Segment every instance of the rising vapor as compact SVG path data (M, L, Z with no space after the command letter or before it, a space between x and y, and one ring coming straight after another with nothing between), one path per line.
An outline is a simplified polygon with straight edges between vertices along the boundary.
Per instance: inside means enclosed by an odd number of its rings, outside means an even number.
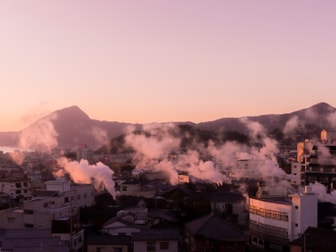
M97 190L105 189L114 197L117 195L115 189L115 184L113 180L112 181L113 172L110 168L103 163L99 162L93 165L90 165L87 160L82 159L80 162L76 161L70 161L63 157L58 160L58 164L62 169L53 174L58 177L60 176L64 176L65 174L69 174L72 180L76 183L87 184L91 184L92 182Z

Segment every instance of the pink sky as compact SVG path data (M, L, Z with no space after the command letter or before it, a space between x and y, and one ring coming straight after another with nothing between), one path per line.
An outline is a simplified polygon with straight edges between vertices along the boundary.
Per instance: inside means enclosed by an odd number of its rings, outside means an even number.
M308 107L322 101L335 106L336 26L336 4L335 0L317 1L276 0L244 1L237 0L200 1L196 0L142 1L33 0L29 1L5 0L0 2L0 76L1 90L0 103L1 131L19 130L46 113L76 104L93 119L140 123L171 121L190 121L199 122L221 118L274 113L285 113Z

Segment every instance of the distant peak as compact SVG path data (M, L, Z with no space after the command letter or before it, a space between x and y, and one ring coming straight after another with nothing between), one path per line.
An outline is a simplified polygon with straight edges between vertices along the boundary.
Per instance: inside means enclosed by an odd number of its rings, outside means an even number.
M59 115L65 116L69 116L77 118L80 117L84 118L89 119L89 116L82 110L79 107L75 105L73 106L67 107L56 111L54 112L58 114Z
M329 104L325 102L321 102L319 103L318 103L312 106L311 108L316 109L318 111L325 111L332 110L335 108Z

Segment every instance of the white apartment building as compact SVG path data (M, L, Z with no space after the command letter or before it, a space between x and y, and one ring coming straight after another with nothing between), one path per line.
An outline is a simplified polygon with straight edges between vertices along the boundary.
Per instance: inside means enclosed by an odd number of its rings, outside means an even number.
M284 197L250 198L249 203L249 218L250 240L251 244L266 249L271 249L281 251L289 247L289 242L301 236L308 227L317 227L318 218L317 213L317 196L310 192L309 187L306 187L305 192Z
M8 209L0 211L0 228L51 228L52 220L69 217L77 213L78 208L93 205L95 195L93 186L88 184L78 185L74 185L69 181L62 178L46 182L46 186L47 190L38 190L34 192L33 199L24 202L21 211L17 209Z
M325 130L321 130L320 138L312 139L306 139L305 141L297 143L297 161L292 163L291 171L292 179L292 184L302 185L306 185L313 182L317 181L325 185L329 191L333 190L336 184L336 132L328 132Z
M6 194L12 198L16 199L14 198L22 197L23 201L24 200L32 199L31 198L30 184L28 178L24 177L19 177L21 178L6 178L0 179L0 192Z

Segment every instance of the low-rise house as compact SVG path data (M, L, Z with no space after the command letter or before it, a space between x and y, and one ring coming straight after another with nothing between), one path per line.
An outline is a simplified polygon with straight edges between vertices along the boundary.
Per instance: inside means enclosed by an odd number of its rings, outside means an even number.
M127 220L120 217L116 217L107 221L103 226L101 230L104 233L112 235L126 235L131 236L135 233L141 232L141 228L142 229L148 228L148 226L142 225L137 225L132 221Z
M84 246L84 230L81 226L79 221L76 215L73 216L55 220L52 221L51 233L53 237L54 236L59 237L61 241L61 243L67 246L74 252L78 251L82 251L82 250Z
M23 228L23 209L18 207L14 207L16 208L9 208L0 210L0 227L6 229L14 229Z
M197 252L214 251L218 252L231 251L241 252L245 251L245 249L247 242L247 238L244 233L231 224L227 222L223 219L213 214L207 215L189 222L185 226L184 240L185 251L190 252Z
M38 251L47 252L70 252L70 249L66 246L61 244L59 237L54 237L50 235L50 230L46 229L14 229L10 230L6 230L4 235L2 238L1 252L34 252Z
M317 252L323 251L324 252L334 252L336 247L336 231L310 227L308 227L304 234L297 239L291 242L290 245L290 252L300 252L304 251Z
M150 251L161 252L179 252L180 237L180 233L178 229L147 229L133 235L133 251L136 252Z
M87 252L95 252L99 251L110 252L108 251L115 252L130 252L131 250L131 237L129 236L121 235L115 236L107 234L89 234L87 237L87 243L86 241L87 247Z
M231 222L241 225L248 225L248 213L246 205L246 198L239 193L227 192L214 192L209 195L209 199L211 206L212 211L218 215L222 216L222 217Z
M125 181L127 182L123 182L120 186L120 193L119 191L120 196L132 196L148 198L152 198L154 197L156 193L154 189L142 185L137 181Z

